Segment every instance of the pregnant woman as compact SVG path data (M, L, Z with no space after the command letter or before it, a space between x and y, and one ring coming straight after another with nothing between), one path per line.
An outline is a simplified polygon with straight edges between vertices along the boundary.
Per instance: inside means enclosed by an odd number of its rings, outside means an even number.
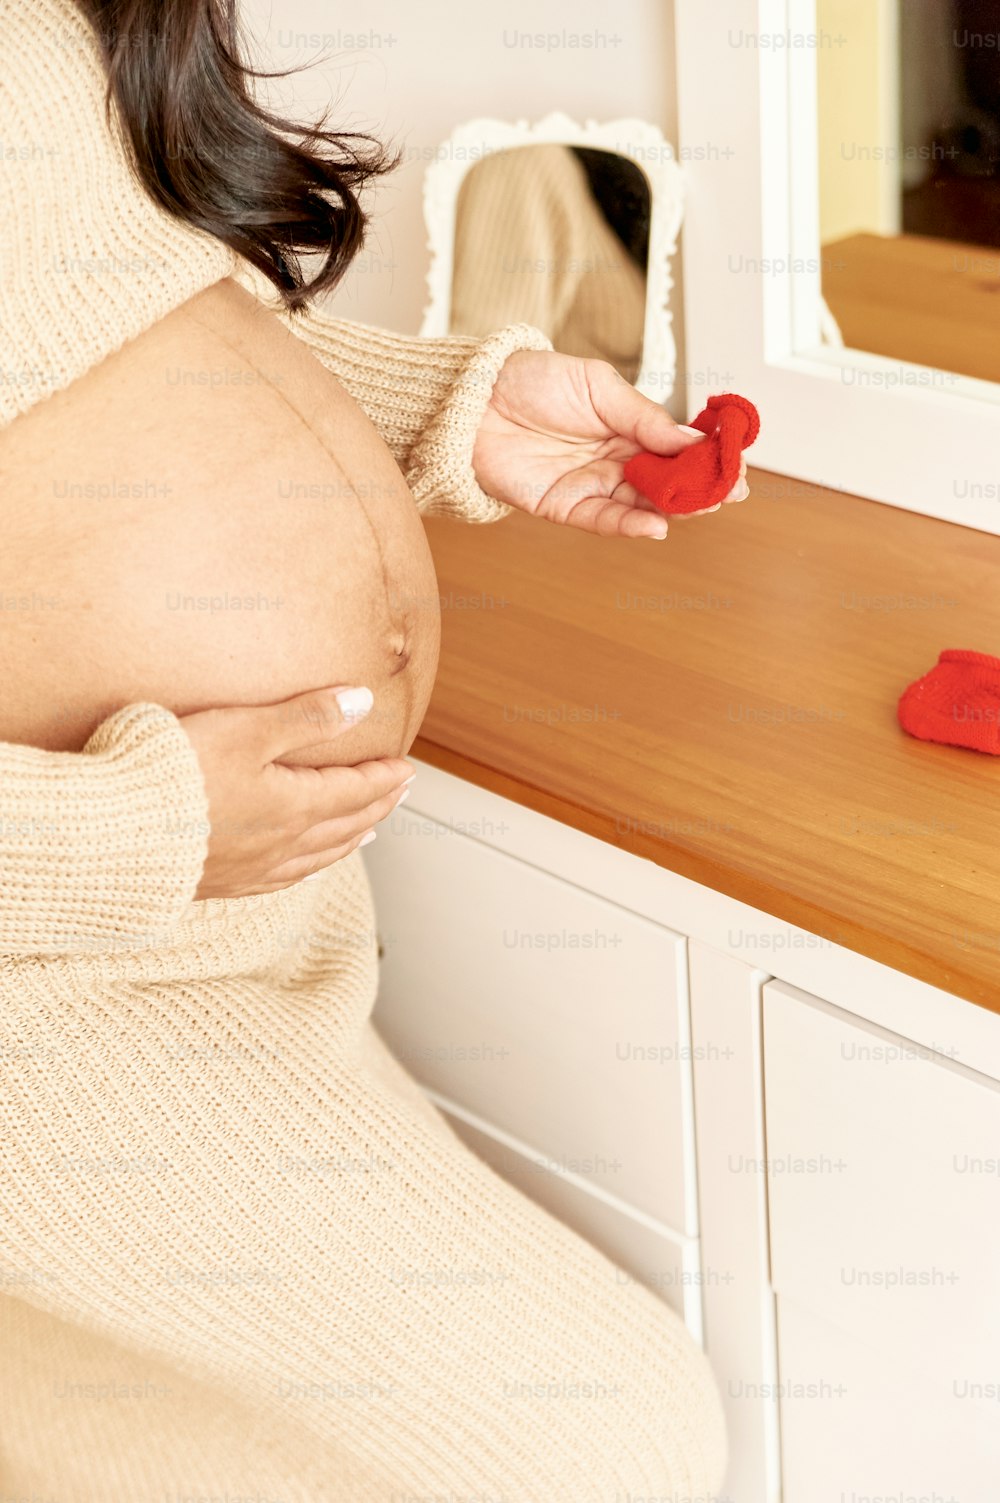
M673 1313L469 1155L371 1029L378 963L369 890L355 846L398 799L438 657L437 589L420 511L491 521L511 507L612 535L662 537L664 521L621 481L622 462L640 446L669 454L694 441L602 364L556 355L531 327L432 341L390 335L326 317L310 300L334 284L363 240L357 193L383 162L370 141L299 132L261 113L237 59L234 8L217 0L0 0L0 665L0 1491L0 1498L119 1503L207 1498L275 1503L396 1503L430 1497L609 1503L617 1497L708 1498L721 1484L720 1410L704 1360ZM321 263L308 280L298 255L315 250Z

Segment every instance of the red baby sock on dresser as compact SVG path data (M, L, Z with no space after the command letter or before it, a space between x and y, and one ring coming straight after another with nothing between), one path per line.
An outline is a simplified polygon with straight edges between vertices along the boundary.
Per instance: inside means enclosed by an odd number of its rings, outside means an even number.
M643 451L629 459L624 466L624 478L662 512L669 515L693 514L713 508L725 500L737 483L743 451L756 440L760 427L759 415L751 402L735 393L709 397L706 407L689 425L708 435L703 442L694 443L675 456L662 456Z
M928 673L907 687L898 703L899 724L910 734L921 739L961 746L1000 756L1000 658L968 650L945 650L940 655L938 664Z

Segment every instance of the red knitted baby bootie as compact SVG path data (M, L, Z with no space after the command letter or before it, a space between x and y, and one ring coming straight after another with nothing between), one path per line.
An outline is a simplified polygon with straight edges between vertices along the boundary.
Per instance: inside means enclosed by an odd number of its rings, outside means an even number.
M1000 756L1000 658L968 650L946 650L941 652L938 663L930 672L907 687L898 703L899 724L910 734L921 739L961 746Z
M722 502L734 488L738 479L742 452L756 440L760 427L759 415L751 402L735 393L710 397L705 408L690 425L709 436L702 442L694 443L674 456L659 456L643 450L625 463L624 478L652 502L660 511L669 515L693 514L710 509Z

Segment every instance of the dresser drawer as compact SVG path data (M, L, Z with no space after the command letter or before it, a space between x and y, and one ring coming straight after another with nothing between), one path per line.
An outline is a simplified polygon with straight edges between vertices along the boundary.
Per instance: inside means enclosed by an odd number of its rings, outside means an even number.
M943 1372L933 1334L927 1331L920 1361L901 1350L854 1337L782 1295L777 1308L783 1503L861 1503L871 1499L939 1503L995 1503L1000 1475L1000 1365L989 1382L978 1384L961 1375Z
M658 1234L523 1156L476 1128L447 1113L450 1125L473 1152L513 1185L604 1253L617 1266L610 1278L616 1286L633 1280L646 1284L686 1319L696 1338L701 1339L700 1277L696 1241L674 1242Z
M392 1050L421 1082L625 1203L685 1234L695 1234L694 1185L684 1171L689 1155L690 1052L687 1042L685 943L677 934L415 812L400 810L365 856L374 889L383 957L376 1021Z
M764 987L764 1081L772 1283L780 1295L864 1342L909 1358L915 1374L930 1363L944 1383L997 1384L1000 1335L1000 1089L994 1081L844 1014L779 982Z

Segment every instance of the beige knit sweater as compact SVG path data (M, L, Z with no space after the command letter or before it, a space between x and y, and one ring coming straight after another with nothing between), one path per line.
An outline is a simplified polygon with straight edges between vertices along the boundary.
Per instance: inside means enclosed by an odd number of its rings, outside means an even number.
M5 1503L416 1503L423 1499L609 1503L620 1494L705 1497L719 1485L723 1453L719 1408L703 1358L669 1309L471 1157L381 1043L369 1022L378 979L374 916L361 857L342 860L320 881L253 898L194 902L207 836L207 808L196 758L176 718L157 705L131 705L105 721L79 756L0 746L0 1499ZM0 418L6 424L211 282L238 269L227 250L166 218L141 196L102 117L98 51L70 0L0 0ZM502 510L476 486L471 443L497 370L510 349L547 343L532 329L511 329L485 339L422 341L365 330L316 313L291 324L377 422L421 505L484 519Z

